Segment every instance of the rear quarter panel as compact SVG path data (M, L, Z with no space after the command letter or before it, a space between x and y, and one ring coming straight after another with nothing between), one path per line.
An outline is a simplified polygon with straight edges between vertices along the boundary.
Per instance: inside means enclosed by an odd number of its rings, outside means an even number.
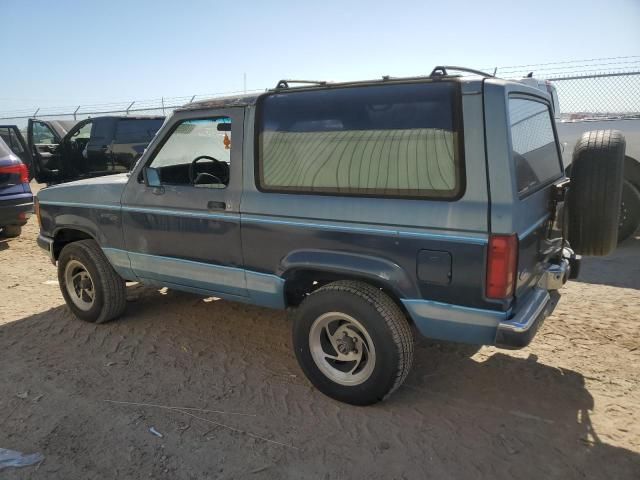
M516 299L524 296L536 284L546 265L546 258L549 254L546 242L548 231L548 222L551 216L550 204L552 187L548 186L522 198L519 197L516 180L511 141L508 102L509 95L520 95L529 96L533 99L549 103L550 99L548 95L534 88L497 79L484 81L485 99L485 123L491 206L491 233L507 235L517 234L519 242L518 264L516 278Z

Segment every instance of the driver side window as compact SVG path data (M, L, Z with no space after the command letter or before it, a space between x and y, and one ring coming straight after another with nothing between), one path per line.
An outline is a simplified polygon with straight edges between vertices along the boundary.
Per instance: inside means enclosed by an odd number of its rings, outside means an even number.
M186 120L178 124L154 158L149 166L157 170L162 183L169 185L187 185L203 188L225 188L229 182L231 143L231 119L227 117L210 118Z

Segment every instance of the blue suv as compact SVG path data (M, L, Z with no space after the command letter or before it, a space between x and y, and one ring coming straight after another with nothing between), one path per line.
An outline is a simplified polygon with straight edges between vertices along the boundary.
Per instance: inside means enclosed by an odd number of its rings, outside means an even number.
M564 173L548 93L523 84L491 77L458 76L440 67L427 77L340 83L282 81L264 94L214 99L185 105L167 120L131 172L53 186L38 192L37 210L42 225L38 242L57 266L60 289L70 309L80 319L101 324L125 312L125 280L293 311L293 346L303 372L320 391L341 401L362 405L381 401L402 384L412 364L414 333L435 339L518 348L527 345L555 305L558 290L578 269L578 253L607 254L615 245L617 210L620 180L616 166L624 159L624 139L616 132L594 132L574 161L576 195ZM573 196L598 208L571 208ZM575 239L568 236L565 218L572 218ZM595 174L613 190L594 187ZM602 156L608 159L608 170L598 170ZM598 216L602 214L614 217L611 225Z

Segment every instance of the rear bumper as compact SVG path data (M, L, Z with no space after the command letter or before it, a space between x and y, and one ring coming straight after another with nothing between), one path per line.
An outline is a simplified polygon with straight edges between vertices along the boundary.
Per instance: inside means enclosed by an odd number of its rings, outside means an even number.
M495 345L506 348L523 348L529 344L537 332L547 316L551 314L555 307L559 298L559 294L554 291L550 292L541 288L535 288L528 296L524 304L519 306L518 311L511 319L502 321L499 323L496 334Z
M24 225L27 221L33 211L33 196L30 194L13 195L9 198L0 198L0 226L13 225Z
M514 309L504 312L466 307L416 299L401 300L421 334L426 337L442 340L476 344L494 345L506 348L523 348L529 344L544 321L553 311L559 299L559 295L556 290L560 288L570 276L569 260L563 259L560 263L550 265L542 276L537 286L517 301Z
M529 344L547 316L551 314L559 298L559 293L541 288L534 288L518 305L515 314L511 311L503 312L465 307L422 300L402 300L404 305L420 333L425 337L441 340L475 344L494 345L506 348L522 348Z

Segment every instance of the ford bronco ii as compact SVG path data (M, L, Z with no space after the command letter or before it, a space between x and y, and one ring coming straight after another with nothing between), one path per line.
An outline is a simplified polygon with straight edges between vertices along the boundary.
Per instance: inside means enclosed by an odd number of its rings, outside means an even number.
M454 75L439 67L430 76L341 83L283 81L261 95L220 98L186 105L167 120L131 172L68 183L40 190L36 208L41 227L38 243L58 266L59 287L70 309L79 319L100 323L116 318L126 310L125 280L293 311L293 346L303 372L320 391L340 401L363 405L382 400L402 384L412 364L414 331L433 339L516 348L526 346L555 305L556 290L577 273L578 253L605 254L615 247L625 140L615 132L586 133L576 150L571 191L564 173L548 93L515 81ZM596 222L585 208L571 210L572 195L591 206ZM563 220L573 215L574 229L566 233Z

